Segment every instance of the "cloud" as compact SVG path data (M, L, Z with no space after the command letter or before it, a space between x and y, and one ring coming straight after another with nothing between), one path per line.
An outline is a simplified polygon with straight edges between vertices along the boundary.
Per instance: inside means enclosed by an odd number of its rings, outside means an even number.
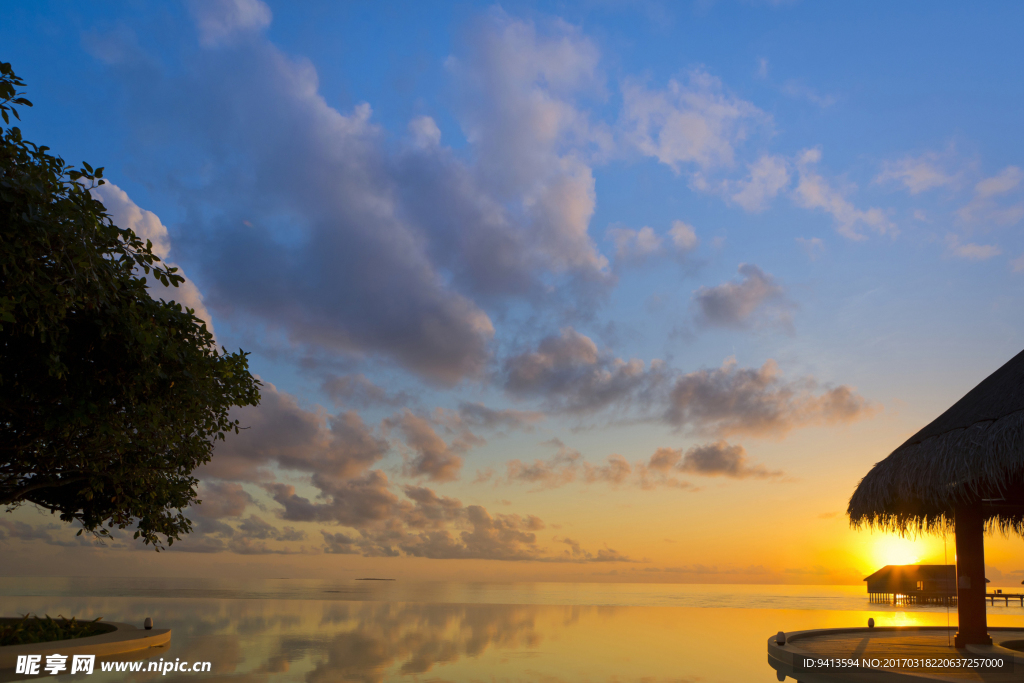
M956 257L976 261L986 260L999 255L1002 253L1002 249L994 245L982 245L974 243L961 243L959 238L956 234L949 233L946 237L947 252Z
M464 447L452 447L439 437L427 420L414 414L407 409L384 422L390 428L397 429L402 432L406 444L416 453L403 469L403 473L407 476L416 477L423 476L432 481L444 482L458 479L463 462L457 451L465 451Z
M297 522L334 522L353 528L361 528L376 522L383 522L396 516L409 508L391 490L387 476L379 470L371 470L362 476L342 481L328 480L319 475L313 475L313 485L319 489L325 502L317 503L297 494L294 486L280 483L267 484L263 486L276 502L284 508L281 514L282 519Z
M306 536L304 531L297 530L293 527L289 526L279 529L256 515L251 516L238 525L238 529L243 535L251 539L287 541L298 541L305 540Z
M260 405L238 409L231 414L239 420L243 430L216 444L213 459L198 470L197 477L228 480L261 482L272 478L267 466L275 465L279 468L317 474L328 479L342 479L356 476L366 470L387 453L390 444L367 427L358 414L350 411L331 416L322 409L312 411L301 408L293 396L279 391L272 383L263 382Z
M770 359L759 369L738 369L735 360L730 358L719 369L698 371L681 376L674 381L663 419L670 424L693 433L725 437L736 434L764 437L781 437L795 428L815 424L844 424L869 416L875 412L875 407L848 386L821 389L813 379L790 381L781 378L776 362Z
M570 538L555 539L555 540L568 546L568 549L564 551L564 557L570 561L582 563L625 562L627 563L636 561L613 549L607 548L599 549L596 554L590 552L582 548L580 543Z
M533 560L541 558L541 552L536 545L535 523L528 519L524 520L517 515L490 514L481 506L471 505L465 508L465 518L471 528L454 536L446 530L426 531L406 537L400 545L402 551L412 556L436 559L485 559L511 561Z
M807 238L797 237L796 240L797 244L803 249L811 261L815 261L821 253L823 253L825 248L824 243L820 238Z
M526 352L506 359L502 369L505 390L516 397L541 397L550 410L571 413L580 413L600 410L614 403L621 405L634 401L642 403L649 401L655 389L665 381L664 365L655 360L648 369L639 359L625 361L600 352L593 340L567 326L557 335L548 336L540 341L535 351Z
M463 422L470 426L487 429L496 429L501 428L531 430L533 425L544 420L545 416L543 412L506 409L496 410L476 402L460 402L458 409L458 414Z
M782 471L769 471L761 465L748 466L745 449L739 445L731 445L723 441L691 447L675 468L682 472L706 476L724 476L734 478L769 478L782 476Z
M828 181L814 170L814 165L821 160L821 152L817 149L805 150L799 157L797 164L799 181L793 193L793 199L798 206L809 209L820 209L832 215L836 223L837 231L845 237L855 240L861 240L866 238L864 234L858 231L858 226L863 225L882 235L895 235L897 231L895 226L889 221L881 209L875 208L864 210L858 209L844 197L842 193L831 186Z
M636 230L625 228L610 228L607 233L613 241L616 247L615 257L617 262L628 262L641 263L649 257L660 254L663 247L663 240L648 225Z
M359 554L360 550L357 544L357 540L342 533L331 533L324 530L320 530L325 542L324 551L329 554Z
M518 459L513 459L506 464L506 474L504 480L507 484L520 482L535 485L539 490L560 487L575 480L579 469L579 463L582 457L578 451L568 448L557 439L551 443L558 446L558 452L548 460L536 459L531 463L527 464Z
M616 454L608 457L605 465L596 466L589 463L583 462L583 478L586 483L602 482L617 485L623 484L632 472L632 468L622 456Z
M652 90L635 81L628 80L622 84L623 108L621 124L627 143L644 155L652 156L678 172L682 166L695 166L702 170L733 166L736 145L745 139L750 128L769 124L770 119L764 112L726 91L720 80L701 70L694 70L682 81L671 79L664 90Z
M363 408L380 405L389 406L400 406L410 402L413 398L405 392L391 393L374 383L362 374L354 374L339 376L328 373L321 384L321 390L328 394L335 404Z
M792 311L794 304L788 300L784 288L771 276L753 264L741 264L738 269L742 279L738 282L729 282L713 287L702 287L694 293L693 301L698 310L698 322L708 326L740 329L748 326L757 313L764 320L778 323L788 328L792 325Z
M248 505L256 502L240 483L234 482L207 482L201 483L198 489L198 496L202 503L195 508L197 514L212 519L219 519L227 517L240 517Z
M240 36L261 31L271 24L272 14L268 6L259 0L190 0L188 6L196 22L200 37L200 43L205 47L215 47L229 43Z
M879 184L894 183L901 184L910 194L915 195L928 190L940 187L944 187L958 184L961 179L957 176L947 174L940 166L939 154L934 153L927 153L917 157L908 156L898 160L883 162L881 173L872 181Z
M616 246L615 264L640 265L649 260L665 256L673 256L681 260L691 253L700 244L693 226L676 219L665 236L658 235L651 227L645 226L637 230L621 227L608 228L607 234Z
M999 200L1002 196L1016 192L1024 179L1024 171L1015 166L1008 166L994 176L981 180L976 184L973 198L969 203L958 210L957 215L963 221L970 224L1014 225L1024 217L1024 203L1020 202L1009 205Z
M539 27L493 10L475 25L446 67L469 153L447 147L437 120L419 115L409 123L409 137L394 141L377 125L368 103L339 112L321 96L318 74L308 60L289 57L257 33L270 20L252 3L196 3L193 9L205 40L224 48L207 52L164 85L190 94L188 105L168 103L142 78L130 83L132 116L165 133L166 144L182 150L183 168L175 169L174 178L201 178L202 192L183 182L172 183L190 220L190 244L203 271L207 303L218 317L254 334L279 333L296 351L393 362L436 383L449 385L484 374L492 352L494 326L486 309L520 301L568 304L577 309L591 307L616 281L588 232L595 205L594 162L610 154L615 140L608 126L589 120L587 101L605 98L599 50L579 29L559 21ZM210 112L199 124L182 110Z
M734 190L730 196L733 201L749 212L759 212L767 208L773 198L789 185L790 177L786 161L781 157L776 156L764 155L755 162L748 164L749 174L747 178L734 184Z
M830 107L838 101L837 97L833 95L822 95L813 89L796 81L788 80L781 88L783 93L796 99L803 99L812 103L824 109Z
M610 145L610 137L602 128L591 123L576 101L582 97L602 94L603 86L598 49L575 27L558 21L542 32L532 23L512 19L497 9L474 27L466 59L450 58L446 64L459 87L462 127L480 159L475 171L497 199L513 198L526 221L517 231L504 229L499 248L490 255L479 250L481 279L489 279L510 269L501 265L519 263L556 272L569 272L589 281L605 281L607 263L588 237L588 226L595 204L594 178L586 157ZM523 272L516 279L533 278Z
M103 203L113 222L118 227L130 229L144 241L151 241L153 251L168 267L179 268L178 274L184 276L184 271L176 264L167 260L171 249L171 242L167 229L153 212L138 207L129 197L126 192L108 180L105 184L91 190L97 199ZM212 318L205 305L203 296L193 281L187 279L177 287L166 287L150 276L146 283L152 296L169 301L175 301L195 311L195 315L207 324L207 330L214 331Z

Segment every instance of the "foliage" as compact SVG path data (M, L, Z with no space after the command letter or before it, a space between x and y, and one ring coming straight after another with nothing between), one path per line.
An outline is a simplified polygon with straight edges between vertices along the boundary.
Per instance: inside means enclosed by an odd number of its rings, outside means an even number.
M90 190L103 183L103 170L84 163L78 170L22 137L19 127L8 127L0 134L0 503L11 509L29 501L100 536L135 525L136 535L160 550L160 533L169 545L192 527L181 511L197 500L193 470L210 459L215 441L238 429L238 421L229 419L230 407L258 404L260 383L248 372L247 353L220 351L204 322L178 303L152 299L147 289L147 276L175 288L185 279L163 263L132 230L116 226ZM24 85L7 64L0 64L0 112L7 124L9 111L21 120L13 105L32 106L16 89Z
M44 619L26 614L20 619L0 619L0 646L40 643L99 635L113 630L112 626L99 623L102 618L84 622L77 621L74 617L68 619L58 615L58 621L46 615Z

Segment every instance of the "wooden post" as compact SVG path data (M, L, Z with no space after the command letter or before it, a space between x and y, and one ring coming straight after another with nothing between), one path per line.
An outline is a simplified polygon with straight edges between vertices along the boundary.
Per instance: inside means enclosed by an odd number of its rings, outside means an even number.
M961 648L968 644L991 644L992 640L987 633L985 569L984 564L984 518L979 502L972 505L960 505L954 510L959 628L955 638L954 647Z

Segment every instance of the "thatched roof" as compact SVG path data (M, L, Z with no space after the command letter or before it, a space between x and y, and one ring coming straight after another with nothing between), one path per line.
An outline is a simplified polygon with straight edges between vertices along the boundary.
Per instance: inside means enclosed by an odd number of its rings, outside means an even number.
M854 526L864 524L897 531L944 529L952 520L952 513L958 501L982 505L987 519L1004 530L1024 534L1024 351L993 373L937 418L914 435L873 468L862 480L850 500L848 514Z

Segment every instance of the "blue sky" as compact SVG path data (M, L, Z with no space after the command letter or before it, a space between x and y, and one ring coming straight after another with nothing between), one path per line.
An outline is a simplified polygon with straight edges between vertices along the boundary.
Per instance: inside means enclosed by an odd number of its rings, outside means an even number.
M611 569L631 578L788 581L818 566L812 580L846 581L874 560L838 513L867 469L1021 349L1024 272L1021 53L1017 44L1024 11L1018 3L617 3L289 3L215 0L191 3L12 3L0 32L2 55L29 84L24 134L74 161L103 165L112 184L100 194L116 220L153 239L193 284L177 294L210 320L222 345L252 351L252 367L268 385L261 408L241 414L254 428L222 449L201 476L208 501L190 547L228 558L247 552L316 569L413 566L446 575L469 563L514 561L516 576L594 578ZM754 524L744 552L716 546L713 533L782 506L807 523L808 546L792 557L763 558ZM994 546L998 572L1024 571L1019 542ZM7 534L67 554L58 529L14 532Z

